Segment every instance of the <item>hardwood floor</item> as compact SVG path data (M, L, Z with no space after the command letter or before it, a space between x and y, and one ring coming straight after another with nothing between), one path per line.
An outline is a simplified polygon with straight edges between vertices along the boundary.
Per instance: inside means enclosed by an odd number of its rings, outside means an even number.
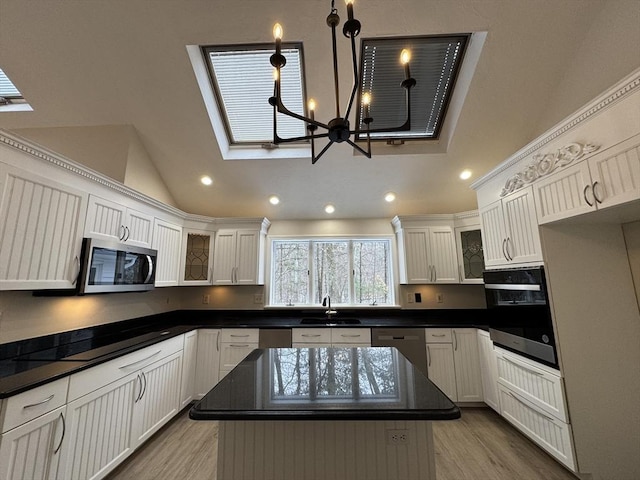
M574 476L513 428L497 414L488 408L464 408L462 418L456 421L434 422L437 480L576 480ZM217 422L193 421L188 418L188 410L185 410L147 442L144 446L108 476L108 480L216 480Z

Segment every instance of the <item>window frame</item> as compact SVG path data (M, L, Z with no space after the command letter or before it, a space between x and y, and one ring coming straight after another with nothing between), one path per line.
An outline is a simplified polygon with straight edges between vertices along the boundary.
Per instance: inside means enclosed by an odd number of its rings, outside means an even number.
M336 303L332 297L332 307L353 308L370 308L378 306L382 308L389 308L398 307L398 286L396 282L397 270L395 237L391 235L335 235L321 236L309 235L305 236L293 235L277 236L268 238L267 270L265 290L266 298L265 307L284 308L307 308L312 307L325 308L321 306L322 298L319 303L314 301L314 293L317 286L313 269L315 244L333 242L348 242L349 280L349 303ZM388 276L389 280L387 284L388 289L389 303L382 303L368 304L354 303L355 293L354 263L353 254L353 243L360 241L388 241ZM308 273L308 303L273 303L275 283L274 245L279 242L309 242Z

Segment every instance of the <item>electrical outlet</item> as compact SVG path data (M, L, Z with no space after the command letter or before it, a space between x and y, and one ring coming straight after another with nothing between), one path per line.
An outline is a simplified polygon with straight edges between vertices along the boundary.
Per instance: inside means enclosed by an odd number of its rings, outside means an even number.
M387 445L394 445L392 446L401 445L407 445L409 442L409 431L405 429L399 430L387 430L386 435Z
M263 294L254 294L254 304L261 304L265 301L264 300Z
M408 293L407 295L407 299L408 303L414 303L414 294L412 293Z
M421 303L422 301L421 293L415 293L415 302L417 303Z
M441 293L436 293L436 302L439 303L443 303L443 294Z
M209 304L210 302L210 295L208 294L204 294L202 297L202 303L205 304Z

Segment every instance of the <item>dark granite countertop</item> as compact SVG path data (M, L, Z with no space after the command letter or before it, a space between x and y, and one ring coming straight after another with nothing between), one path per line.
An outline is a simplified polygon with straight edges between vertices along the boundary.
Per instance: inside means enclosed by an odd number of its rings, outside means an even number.
M195 328L295 328L328 326L335 327L396 327L400 328L417 327L486 327L486 310L407 310L375 309L342 309L333 321L345 319L357 319L359 324L345 323L336 325L310 324L301 324L302 318L323 319L323 310L269 309L255 311L183 310L107 324L8 343L0 344L0 398L5 398L153 344L189 331Z
M361 347L357 348L276 348L255 350L190 409L190 418L197 420L446 420L460 418L460 409L394 347Z

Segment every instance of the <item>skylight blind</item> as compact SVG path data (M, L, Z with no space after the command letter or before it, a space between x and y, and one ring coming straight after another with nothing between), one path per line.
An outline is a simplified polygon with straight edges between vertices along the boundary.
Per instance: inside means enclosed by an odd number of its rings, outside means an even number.
M20 92L2 70L0 68L0 96L4 97L13 98L23 98Z
M404 69L400 61L400 53L403 48L411 50L410 73L417 83L411 92L411 131L380 134L372 134L372 137L387 138L437 138L442 125L468 36L460 36L383 39L373 39L363 40L361 61L363 65L362 92L371 94L370 116L374 119L371 129L400 127L406 119L406 92L400 85L404 77ZM360 110L358 119L361 130L365 129Z
M244 50L224 51L211 49L207 51L207 56L211 64L217 89L218 100L226 118L230 143L268 143L273 141L273 108L267 101L274 93L273 69L269 59L274 50ZM281 90L283 102L294 113L304 114L304 99L300 50L296 48L283 48L282 53L287 58L287 64L281 71ZM306 134L304 123L278 113L278 135L283 138L302 136Z

